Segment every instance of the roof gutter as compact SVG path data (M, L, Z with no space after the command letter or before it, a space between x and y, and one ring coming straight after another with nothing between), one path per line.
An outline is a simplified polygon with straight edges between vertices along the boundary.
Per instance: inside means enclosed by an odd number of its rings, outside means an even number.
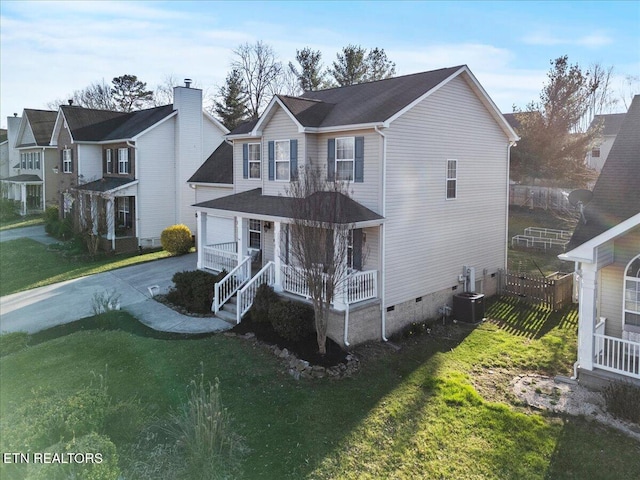
M386 283L386 227L384 223L381 223L382 234L381 263L380 289L381 291L381 337L384 342L388 341L386 334L386 307L385 303ZM383 144L382 169L383 173L382 178L382 216L386 219L386 181L387 171L386 167L387 161L387 136L380 130L378 126L374 126L374 130L382 137Z

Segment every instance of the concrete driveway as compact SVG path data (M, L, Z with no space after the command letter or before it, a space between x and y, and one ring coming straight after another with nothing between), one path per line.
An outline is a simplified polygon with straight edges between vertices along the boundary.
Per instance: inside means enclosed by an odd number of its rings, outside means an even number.
M201 318L184 316L153 300L148 287L157 286L156 293L166 293L172 284L171 278L175 272L196 269L197 255L191 254L169 258L67 281L18 293L0 297L0 332L23 331L33 333L53 326L70 322L93 315L92 302L95 294L115 291L120 297L121 308L129 311L144 323L157 330L182 333L198 333L220 331L231 328L230 324L218 318Z
M18 239L19 238L30 238L44 244L52 244L60 242L56 239L47 235L45 231L44 225L32 226L19 228L0 231L0 242Z

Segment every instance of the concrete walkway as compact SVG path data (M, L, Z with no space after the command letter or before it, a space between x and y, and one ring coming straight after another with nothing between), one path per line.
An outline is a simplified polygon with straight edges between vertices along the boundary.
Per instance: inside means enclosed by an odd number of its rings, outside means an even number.
M32 333L93 315L93 299L95 294L115 292L119 296L121 308L130 312L139 320L151 328L161 331L180 333L201 333L222 331L233 327L229 323L214 317L204 318L185 316L152 299L149 287L157 286L153 293L166 293L172 284L171 278L175 272L196 269L197 254L188 254L84 277L1 297L0 298L0 333L22 331Z
M29 238L44 244L48 244L61 243L56 239L47 235L45 231L44 225L36 225L34 226L30 226L0 231L0 242L18 239L19 238Z

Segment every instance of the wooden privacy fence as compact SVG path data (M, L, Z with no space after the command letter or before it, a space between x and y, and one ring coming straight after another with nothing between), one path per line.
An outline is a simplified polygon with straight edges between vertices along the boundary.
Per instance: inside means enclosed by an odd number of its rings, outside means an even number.
M547 276L511 272L504 270L499 270L499 294L517 297L527 302L541 304L550 309L557 311L572 303L573 295L573 274L569 274L557 272Z

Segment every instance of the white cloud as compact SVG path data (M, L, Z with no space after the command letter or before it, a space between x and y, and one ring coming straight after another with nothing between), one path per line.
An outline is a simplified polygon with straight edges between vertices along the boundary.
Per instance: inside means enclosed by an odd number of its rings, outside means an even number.
M613 39L604 32L597 32L587 35L582 35L562 37L554 34L547 30L539 30L525 36L521 39L525 44L541 46L573 45L594 48L602 47L613 43Z

